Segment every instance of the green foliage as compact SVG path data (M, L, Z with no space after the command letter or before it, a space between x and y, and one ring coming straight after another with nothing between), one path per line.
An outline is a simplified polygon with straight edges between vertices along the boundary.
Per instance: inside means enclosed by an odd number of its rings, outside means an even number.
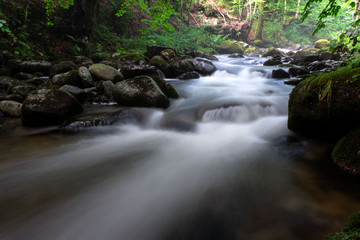
M125 48L132 49L137 49L145 51L147 46L152 44L172 47L181 53L192 50L199 50L208 52L212 52L218 45L226 39L219 35L210 34L202 28L182 26L179 31L172 32L168 32L162 31L163 32L144 33L139 36L135 38L130 38L122 37L121 40Z
M331 234L326 237L326 240L359 240L360 238L360 213L358 213L353 216L349 218L349 220L348 224L344 227L342 231L337 233Z
M53 21L52 21L55 11L58 6L62 8L67 9L71 6L74 5L74 0L58 0L56 4L54 0L43 0L45 4L46 10L47 21L47 25L52 26L54 25Z
M145 14L149 18L143 18L142 21L146 27L140 31L144 33L160 30L172 31L174 30L173 26L169 23L169 19L174 12L175 11L173 5L168 1L164 0L160 0L152 2L151 3L146 0L142 0L138 1L134 0L128 0L122 4L120 8L116 14L119 17L124 16L128 12L131 7L137 7L141 9L141 12Z
M0 28L2 32L7 34L9 36L14 39L15 37L10 28L9 27L9 26L6 20L0 19Z

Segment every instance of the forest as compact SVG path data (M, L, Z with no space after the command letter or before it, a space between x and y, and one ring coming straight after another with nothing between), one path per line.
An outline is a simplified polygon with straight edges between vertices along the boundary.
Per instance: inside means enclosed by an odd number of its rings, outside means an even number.
M0 239L97 239L174 240L301 239L360 240L360 0L0 0Z

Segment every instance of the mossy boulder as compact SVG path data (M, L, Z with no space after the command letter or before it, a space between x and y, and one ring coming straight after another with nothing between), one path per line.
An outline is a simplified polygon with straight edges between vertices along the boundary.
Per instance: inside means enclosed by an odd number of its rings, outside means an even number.
M162 71L166 77L169 77L173 75L173 68L163 57L159 56L155 56L150 60L149 64L153 66L154 66ZM176 77L175 75L174 77Z
M330 73L323 73L306 79L300 82L293 90L290 95L289 104L289 110L288 127L292 130L312 137L330 140L330 139L337 140L353 128L359 125L360 121L360 68L354 68L346 67Z
M23 103L21 110L21 116L23 124L30 126L53 125L60 124L74 115L82 111L82 107L75 97L68 93L67 92L55 89L42 89L31 92L26 98Z
M319 40L315 42L314 47L314 48L318 49L322 49L327 48L329 47L330 43L327 39L319 39Z
M258 47L264 47L265 45L264 41L260 40L254 40L253 44Z
M258 47L254 46L253 46L246 48L244 54L244 55L249 56L259 56L261 55L261 51Z
M145 56L149 58L150 59L154 57L155 56L160 55L160 54L163 50L170 49L176 53L175 49L170 47L162 46L152 45L148 45L147 48L147 53L146 51Z
M133 64L126 64L128 65L123 65L120 70L123 75L125 79L132 78L137 77L135 76L147 75L156 74L158 73L158 69L154 66L146 64L137 65Z
M221 54L227 54L238 53L243 54L244 52L244 50L242 46L236 42L230 40L226 40L219 45L221 46L218 46L217 51Z
M161 56L168 62L172 64L174 64L177 60L177 56L175 52L171 49L167 49L163 50L160 54L160 56Z
M166 81L162 78L157 75L154 74L149 76L155 81L157 85L165 95L169 98L175 98L175 99L179 97L179 96L177 92L173 86L168 82Z
M339 166L345 170L351 173L356 174L360 174L360 128L351 131L344 136L336 145L331 155L334 162Z
M114 82L115 83L123 80L124 78L122 74L116 69L115 68L104 64L98 63L99 64L94 64L88 68L93 77L94 78L99 81L101 80L110 81Z
M189 55L194 58L198 57L205 58L211 60L220 60L217 57L209 53L204 52L196 50L194 51L192 51L185 54Z
M54 76L49 81L51 85L55 85L60 87L66 85L70 85L75 86L81 88L83 88L83 83L78 71L79 70L73 70L66 73L64 73L58 74Z
M168 98L161 90L156 83L151 77L147 76L139 76L134 78L125 80L117 83L115 85L113 88L113 96L114 100L121 106L136 107L145 107L166 108L171 104Z

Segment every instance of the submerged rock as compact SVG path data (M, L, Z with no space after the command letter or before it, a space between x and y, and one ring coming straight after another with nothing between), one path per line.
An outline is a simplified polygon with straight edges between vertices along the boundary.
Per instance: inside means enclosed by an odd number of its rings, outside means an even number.
M116 83L113 89L113 96L114 100L121 106L139 107L148 107L167 108L170 103L168 98L161 90L156 83L151 77L147 76L140 76L135 78L129 79Z
M24 101L21 109L22 115L22 121L24 125L32 126L51 125L60 124L69 118L78 113L82 111L82 107L76 99L70 94L64 91L52 89L42 89L31 92Z

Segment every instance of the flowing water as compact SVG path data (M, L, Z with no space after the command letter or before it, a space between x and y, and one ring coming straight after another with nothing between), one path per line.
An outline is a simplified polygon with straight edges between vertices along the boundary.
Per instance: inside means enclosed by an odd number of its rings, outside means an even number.
M180 99L172 101L170 108L164 111L153 109L134 109L143 115L142 121L123 123L76 132L55 131L51 129L29 129L18 127L0 138L0 239L55 240L172 240L284 239L323 239L327 234L341 229L348 216L360 210L359 180L348 177L333 167L328 155L329 144L311 141L296 136L287 129L287 108L288 96L292 88L281 81L270 78L272 69L261 66L264 59L258 58L234 59L219 55L220 61L214 62L218 69L212 76L186 81L167 79L181 95Z

